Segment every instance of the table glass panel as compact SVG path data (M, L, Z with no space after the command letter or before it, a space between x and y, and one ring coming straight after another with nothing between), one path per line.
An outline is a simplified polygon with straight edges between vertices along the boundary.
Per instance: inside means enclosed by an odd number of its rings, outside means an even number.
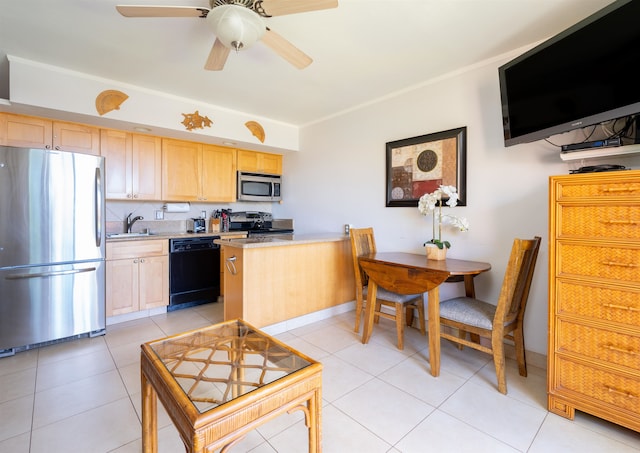
M148 343L152 350L163 364L198 411L203 413L263 386L311 365L311 362L296 354L281 343L240 321L234 321Z

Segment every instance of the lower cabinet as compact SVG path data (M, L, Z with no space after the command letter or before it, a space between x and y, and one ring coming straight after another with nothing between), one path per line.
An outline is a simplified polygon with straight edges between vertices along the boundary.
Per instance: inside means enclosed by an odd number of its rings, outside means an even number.
M224 296L224 278L225 260L224 255L225 247L221 247L220 250L220 296ZM237 239L246 238L248 234L227 234L222 238L225 240Z
M168 240L137 240L106 243L106 315L111 316L165 306L169 304L169 279Z

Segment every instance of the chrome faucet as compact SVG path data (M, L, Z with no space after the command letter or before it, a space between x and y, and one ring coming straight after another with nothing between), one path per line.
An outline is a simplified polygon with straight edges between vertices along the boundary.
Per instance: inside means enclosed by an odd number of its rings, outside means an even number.
M127 217L126 222L127 233L131 233L131 230L134 223L139 220L143 220L145 218L141 216L137 216L132 219L131 218L131 217L133 213L129 213Z

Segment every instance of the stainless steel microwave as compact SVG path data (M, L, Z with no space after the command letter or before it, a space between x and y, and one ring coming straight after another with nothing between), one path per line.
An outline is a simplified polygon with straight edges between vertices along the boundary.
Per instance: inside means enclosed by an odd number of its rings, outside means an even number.
M238 172L237 181L237 197L238 201L281 201L281 197L282 179L281 175L277 175L245 172Z

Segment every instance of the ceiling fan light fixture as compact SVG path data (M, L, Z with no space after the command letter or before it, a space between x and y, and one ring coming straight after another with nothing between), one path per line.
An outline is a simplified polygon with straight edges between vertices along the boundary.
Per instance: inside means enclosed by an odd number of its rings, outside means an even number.
M206 18L218 40L220 40L224 46L238 51L247 49L261 39L265 32L266 27L261 17L257 14L244 6L232 4L217 6L210 11Z

